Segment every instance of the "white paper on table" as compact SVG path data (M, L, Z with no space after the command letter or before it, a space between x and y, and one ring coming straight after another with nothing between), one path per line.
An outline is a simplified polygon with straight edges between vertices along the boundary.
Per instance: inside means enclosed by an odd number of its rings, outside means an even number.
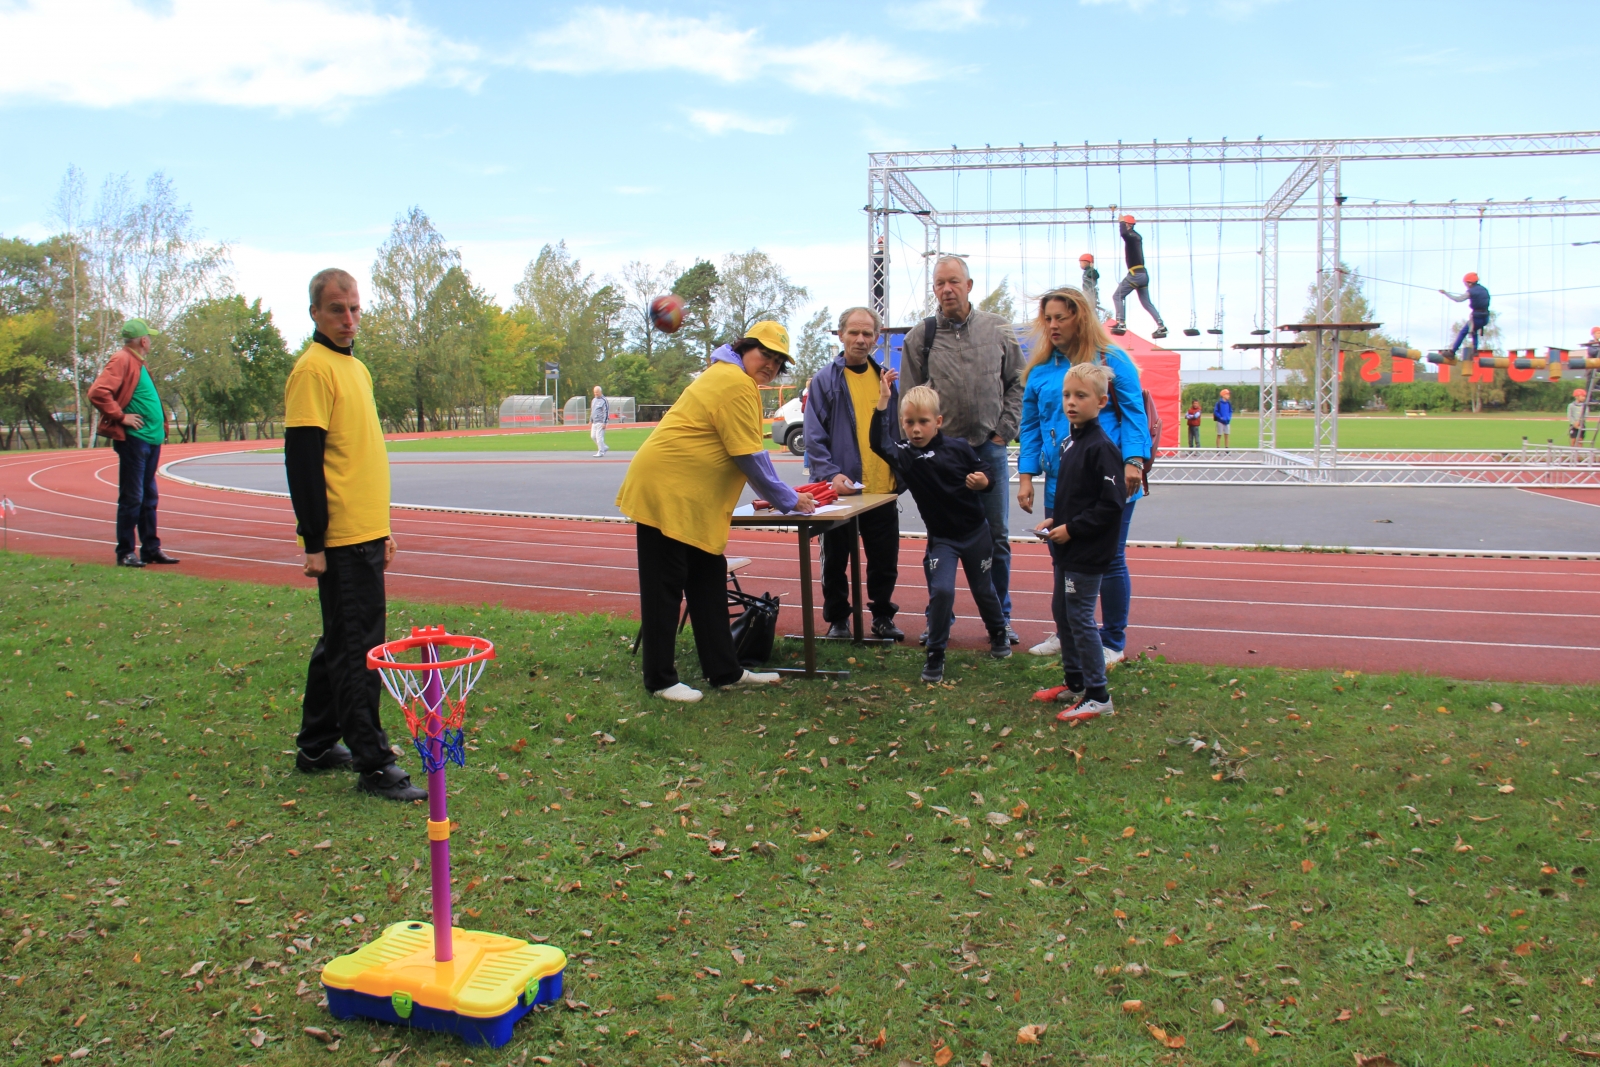
M771 515L778 516L799 514L795 512L785 512L774 509L767 509L757 512L751 504L744 504L735 508L732 514L739 517L751 517L759 515ZM845 504L831 504L817 507L812 514L823 514L848 509L849 505Z

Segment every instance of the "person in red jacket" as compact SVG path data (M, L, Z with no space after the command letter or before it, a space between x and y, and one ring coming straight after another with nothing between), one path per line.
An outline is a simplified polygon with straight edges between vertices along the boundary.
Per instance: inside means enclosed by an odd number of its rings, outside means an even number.
M158 492L155 478L165 437L165 420L163 406L144 361L152 345L152 331L143 319L129 319L120 331L124 346L111 357L88 391L89 401L100 413L97 435L109 438L119 458L119 472L115 558L118 566L138 568L151 564L177 564L179 560L163 553L157 527Z

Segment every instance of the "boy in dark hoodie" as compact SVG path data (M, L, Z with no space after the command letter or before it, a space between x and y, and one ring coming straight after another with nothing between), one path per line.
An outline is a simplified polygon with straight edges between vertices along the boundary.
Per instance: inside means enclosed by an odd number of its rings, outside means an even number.
M1063 405L1072 433L1061 453L1053 518L1040 524L1034 534L1049 543L1054 570L1053 612L1061 643L1064 684L1034 693L1034 700L1069 704L1056 717L1063 722L1085 721L1114 713L1095 613L1101 581L1115 556L1127 494L1120 451L1099 426L1098 415L1108 402L1110 375L1102 365L1086 363L1071 366L1063 380Z
M926 385L910 388L901 400L899 413L905 440L897 440L888 430L889 409L896 372L887 370L880 378L880 397L869 431L869 445L909 489L925 522L928 539L923 562L929 593L927 653L921 680L933 684L943 679L946 646L953 617L956 566L959 561L990 638L990 656L1003 659L1012 655L1003 612L991 579L993 544L980 492L988 488L992 474L968 442L946 437L939 431L943 421L938 393Z

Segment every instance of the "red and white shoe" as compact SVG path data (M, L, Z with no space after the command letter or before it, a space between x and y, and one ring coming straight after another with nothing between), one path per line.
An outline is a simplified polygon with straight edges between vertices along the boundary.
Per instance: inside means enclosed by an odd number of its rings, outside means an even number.
M1055 717L1062 722L1083 722L1115 714L1112 700L1100 701L1084 699L1063 710Z
M1083 695L1082 691L1073 689L1066 684L1039 690L1033 694L1032 700L1045 703L1058 702L1070 704L1075 704L1081 700Z

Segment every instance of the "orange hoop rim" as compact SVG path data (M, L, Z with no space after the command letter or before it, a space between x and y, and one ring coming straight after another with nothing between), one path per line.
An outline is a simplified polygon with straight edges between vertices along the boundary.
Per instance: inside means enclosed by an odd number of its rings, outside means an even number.
M417 672L426 671L448 670L496 658L493 642L481 637L449 634L441 627L419 627L413 629L410 636L385 642L371 649L367 655L368 669L396 670ZM391 657L412 649L426 646L435 648L446 647L472 651L468 656L449 660L406 662Z

